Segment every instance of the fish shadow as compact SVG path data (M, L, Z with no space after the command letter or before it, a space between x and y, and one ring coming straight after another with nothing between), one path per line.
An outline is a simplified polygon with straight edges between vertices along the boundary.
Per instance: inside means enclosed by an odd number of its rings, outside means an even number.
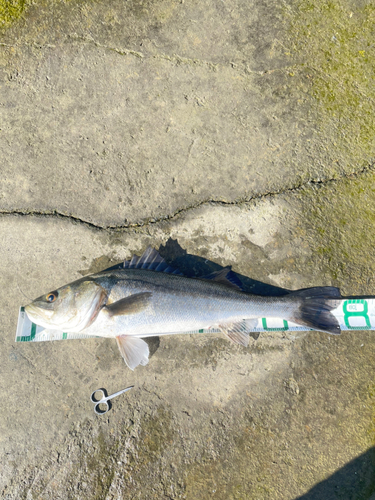
M158 251L163 258L173 267L179 269L185 276L193 278L199 278L211 274L212 272L219 271L224 268L216 263L207 259L189 253L180 246L177 240L169 238L165 245L161 245ZM243 284L243 290L248 293L266 296L280 296L288 294L291 290L278 287L249 278L236 272L235 273Z
M179 245L178 241L170 238L165 245L161 245L158 251L163 258L173 267L179 269L185 276L193 278L200 278L224 268L216 263L207 259L195 255L189 254ZM240 280L243 286L243 291L251 294L263 296L284 296L294 291L289 289L279 287L255 280L239 273L235 272L236 275ZM366 295L342 295L342 299L374 299L375 295L364 294ZM224 266L230 268L232 266Z
M142 339L148 344L149 348L149 358L151 358L156 352L160 346L160 337L158 336L154 337L149 337Z

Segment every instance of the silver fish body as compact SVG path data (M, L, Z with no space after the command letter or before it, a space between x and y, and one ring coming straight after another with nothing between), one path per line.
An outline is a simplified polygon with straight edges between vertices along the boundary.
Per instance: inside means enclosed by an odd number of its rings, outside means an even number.
M140 338L212 328L218 328L233 341L248 346L249 321L261 317L274 317L283 318L311 328L337 334L340 330L337 319L329 312L338 305L338 300L341 296L337 288L321 287L298 291L281 297L266 297L244 293L226 277L230 271L226 270L211 275L209 279L194 279L166 272L151 271L152 266L145 258L141 268L134 267L105 271L85 277L37 299L25 308L26 313L36 323L51 328L57 328L67 332L76 332L99 336L116 338L122 355L129 367L133 369L139 364L146 364L148 360L148 345ZM156 251L148 249L149 256L163 260Z
M130 335L142 337L185 332L191 330L204 329L222 324L240 322L241 320L262 317L281 317L286 314L289 318L296 306L294 302L283 300L283 298L263 297L246 294L218 283L142 270L125 270L94 275L90 278L103 289L110 288L107 304L113 304L124 298L140 296L139 312L127 314L125 301L123 314L108 314L108 308L103 307L94 322L83 331L87 333L108 337L115 337L119 335ZM145 298L143 294L149 294Z

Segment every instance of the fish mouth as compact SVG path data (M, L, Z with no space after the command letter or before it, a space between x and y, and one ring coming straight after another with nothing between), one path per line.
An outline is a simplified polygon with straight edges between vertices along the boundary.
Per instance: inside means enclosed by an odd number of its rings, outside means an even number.
M40 305L32 304L25 306L25 311L29 319L33 322L39 325L48 327L49 326L47 322L48 320L48 316L52 315L53 311L50 307L44 307L45 305L44 303Z

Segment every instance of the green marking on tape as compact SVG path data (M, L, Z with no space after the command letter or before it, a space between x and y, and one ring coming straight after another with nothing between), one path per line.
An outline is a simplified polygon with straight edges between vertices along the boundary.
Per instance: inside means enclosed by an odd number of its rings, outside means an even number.
M367 300L363 299L352 299L348 300L345 300L343 304L344 320L345 324L348 329L355 330L371 330L371 325L370 320L368 314L368 304ZM367 326L354 326L350 325L349 320L350 317L363 317ZM350 310L350 304L360 304L363 306L363 310L361 311Z
M201 329L200 328L199 333L204 333L204 331L205 330Z
M36 324L32 323L31 326L31 332L30 336L20 336L16 338L16 342L26 342L33 341L35 338L37 326Z
M63 339L67 339L67 333L65 332L64 331L62 339L65 340Z
M285 331L289 329L288 322L285 320L283 320L283 327L275 327L271 328L267 326L267 322L266 318L262 318L262 325L264 330L269 331Z
M30 341L34 340L36 333L37 325L33 323L32 322L31 332Z

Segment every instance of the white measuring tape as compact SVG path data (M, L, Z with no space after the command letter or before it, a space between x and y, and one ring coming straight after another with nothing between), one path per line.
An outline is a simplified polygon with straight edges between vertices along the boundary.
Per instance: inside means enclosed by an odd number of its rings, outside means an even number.
M339 306L330 312L337 318L340 325L341 330L371 330L375 329L375 298L342 299ZM76 333L66 333L57 330L47 329L31 322L27 316L23 307L20 307L15 342L33 342L72 339L79 339L92 338L95 336ZM256 332L279 331L306 331L307 328L285 320L277 318L257 318L252 324L251 331ZM220 330L212 329L206 329L184 332L188 334L199 333L211 333Z

